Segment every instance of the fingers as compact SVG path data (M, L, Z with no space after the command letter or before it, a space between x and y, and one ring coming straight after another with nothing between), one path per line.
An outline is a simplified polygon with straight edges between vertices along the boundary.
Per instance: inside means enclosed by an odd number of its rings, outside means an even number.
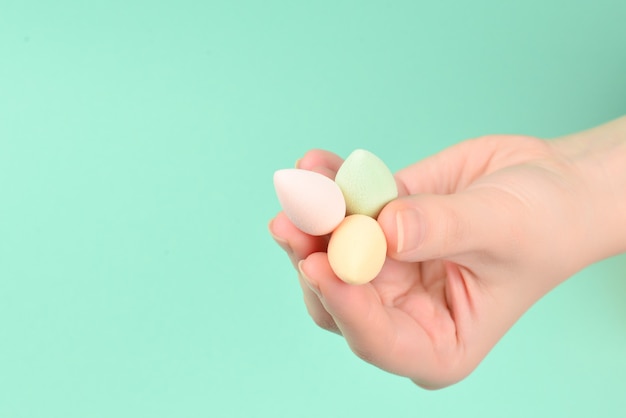
M310 253L321 251L325 251L328 243L328 237L324 236L311 236L299 230L287 217L284 212L280 212L273 220L271 220L268 227L271 234L278 244L286 251L295 267L300 260L306 258Z
M296 270L299 262L314 252L325 251L328 243L328 237L315 237L304 233L295 227L288 219L282 211L270 223L268 227L272 236L279 246L285 250ZM343 161L341 157L329 151L315 149L307 152L303 157L296 162L296 168L314 171L333 179ZM322 328L336 333L340 332L332 317L326 310L316 295L298 271L298 277L302 289L305 305L309 314L317 325Z
M325 251L327 246L327 237L318 237L307 235L295 227L282 211L270 222L268 227L271 235L279 245L288 255L293 265L296 269L299 262L314 252ZM322 328L339 334L339 330L332 317L325 309L317 296L311 289L303 279L301 274L298 270L298 278L303 294L303 298L308 312L316 324Z
M378 220L387 238L388 244L388 255L397 260L414 262L442 258L454 260L458 256L471 252L493 249L507 232L507 226L501 221L503 211L489 195L480 191L469 193L460 193L448 195L423 194L403 197L389 203L379 215Z
M396 336L391 318L382 303L378 294L372 284L356 286L345 283L336 277L329 264L326 253L314 253L299 264L300 271L310 287L318 296L326 310L331 316L352 349L360 358L384 368L389 361L389 354L395 344Z

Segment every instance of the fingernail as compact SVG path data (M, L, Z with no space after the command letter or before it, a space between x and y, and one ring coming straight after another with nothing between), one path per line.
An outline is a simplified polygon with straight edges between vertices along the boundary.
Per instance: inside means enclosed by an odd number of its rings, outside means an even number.
M422 241L423 237L423 226L420 221L420 217L418 211L410 208L406 208L398 211L396 214L397 242L397 253L409 252L418 248Z
M298 264L298 270L305 282L317 296L321 296L321 293L319 287L311 281L311 280L306 274L303 269L303 265L305 260L301 260Z

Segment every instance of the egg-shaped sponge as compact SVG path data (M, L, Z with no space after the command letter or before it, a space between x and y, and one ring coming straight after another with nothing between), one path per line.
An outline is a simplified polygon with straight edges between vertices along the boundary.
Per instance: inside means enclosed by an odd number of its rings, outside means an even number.
M393 174L380 158L368 151L361 149L357 149L351 153L341 166L336 174L335 181L340 188L344 196L348 215L361 214L376 218L386 204L398 196L397 186Z
M328 234L333 231L345 217L346 207L343 195L339 187L333 180L319 173L300 169L283 169L275 172L274 181L275 190L279 201L286 215L297 228L308 234L318 236Z
M327 250L328 258L331 268L340 279L349 284L364 284L374 279L380 272L386 259L387 245L385 235L377 221L367 215L355 214L346 217L332 233Z

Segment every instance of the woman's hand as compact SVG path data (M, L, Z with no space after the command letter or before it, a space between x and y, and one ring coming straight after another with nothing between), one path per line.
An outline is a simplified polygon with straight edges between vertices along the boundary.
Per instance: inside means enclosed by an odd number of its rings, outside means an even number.
M386 205L378 219L388 240L388 256L382 271L372 282L360 286L348 285L337 278L329 266L326 251L328 237L312 237L300 231L280 212L270 224L270 232L288 254L297 270L308 312L320 327L342 334L351 348L359 357L387 371L409 377L420 386L433 389L449 385L468 375L510 327L530 306L551 289L582 268L603 258L626 250L626 140L602 141L607 132L617 132L619 138L626 138L626 118L596 130L555 141L518 136L489 136L463 142L400 171L396 175L400 197ZM343 160L328 151L312 150L298 162L299 168L317 171L333 178ZM596 145L594 153L580 144L586 142L604 144L604 152ZM591 164L588 155L597 157Z

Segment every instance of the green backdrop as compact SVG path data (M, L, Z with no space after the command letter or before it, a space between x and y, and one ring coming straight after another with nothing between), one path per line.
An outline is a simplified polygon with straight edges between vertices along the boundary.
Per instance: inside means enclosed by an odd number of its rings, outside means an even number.
M267 222L279 209L272 185L273 170L289 167L309 148L327 148L345 156L356 147L370 149L396 170L464 139L488 133L519 133L551 137L590 127L626 113L626 4L623 0L425 1L72 1L45 2L0 0L0 417L340 417L423 416L436 417L623 416L626 410L626 257L615 257L584 270L536 304L515 326L469 378L449 388L431 393L358 360L339 337L318 329L307 315L293 269L267 232Z

